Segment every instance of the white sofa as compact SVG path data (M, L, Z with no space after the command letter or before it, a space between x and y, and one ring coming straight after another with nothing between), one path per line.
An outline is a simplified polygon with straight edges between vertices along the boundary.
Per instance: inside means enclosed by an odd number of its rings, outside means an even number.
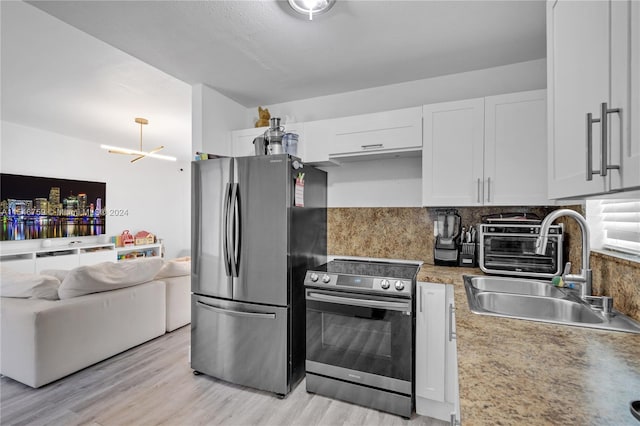
M180 327L190 322L190 276L157 277L153 280L123 288L57 300L5 297L0 298L0 372L6 376L35 388L42 386Z

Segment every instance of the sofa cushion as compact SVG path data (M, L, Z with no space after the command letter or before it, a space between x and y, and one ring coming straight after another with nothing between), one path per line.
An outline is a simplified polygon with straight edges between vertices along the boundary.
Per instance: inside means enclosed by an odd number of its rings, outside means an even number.
M58 289L60 285L60 281L53 276L18 272L4 267L0 269L0 297L25 298L58 300Z
M139 259L114 263L115 262L106 262L85 266L81 266L70 271L61 284L58 290L60 299L67 299L93 293L108 291L136 285L151 281L155 277L162 266L162 259L158 258L151 258L147 259Z
M166 261L164 263L158 274L157 274L155 278L158 279L176 277L190 275L191 271L191 258L188 256L185 257L177 258Z

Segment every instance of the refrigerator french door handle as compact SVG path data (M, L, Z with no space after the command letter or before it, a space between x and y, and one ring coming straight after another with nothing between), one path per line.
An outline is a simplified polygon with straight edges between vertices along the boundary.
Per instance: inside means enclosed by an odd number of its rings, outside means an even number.
M225 189L224 201L223 224L223 251L225 268L227 276L231 276L231 266L229 244L230 244L229 233L229 219L231 199L230 189L231 185L230 183L227 183Z
M230 245L230 261L231 275L234 277L238 277L241 248L241 227L240 214L239 185L238 183L233 184L229 203L231 207L230 206L231 226L231 235L232 237Z
M193 226L191 238L192 238L192 242L195 242L195 252L192 257L192 273L199 273L200 269L200 259L202 251L202 239L200 238L202 214L202 208L201 197L197 196L192 198L193 202L192 213L191 217ZM194 185L193 192L195 194L201 194L201 180L200 169L194 167L192 173Z
M251 312L231 310L217 307L198 301L197 300L197 305L205 309L224 314L236 316L248 317L257 318L272 319L276 319L276 314L274 313Z

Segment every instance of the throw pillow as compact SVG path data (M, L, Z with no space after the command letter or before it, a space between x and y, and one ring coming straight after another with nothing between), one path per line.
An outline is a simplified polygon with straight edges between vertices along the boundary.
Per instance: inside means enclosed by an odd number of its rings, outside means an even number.
M153 280L162 266L162 259L158 258L151 258L117 262L105 262L93 265L81 266L70 271L63 281L58 290L60 299L67 299L93 293L103 292L132 286L144 283Z
M181 276L190 275L191 271L191 258L188 256L185 257L177 258L165 261L161 269L155 278L158 279L176 277Z
M58 300L58 289L60 285L60 281L55 277L47 275L41 275L29 273L22 273L6 268L0 268L0 297Z
M46 275L55 277L61 282L64 280L70 271L69 270L49 269L48 270L44 270L40 271L41 276L42 275Z

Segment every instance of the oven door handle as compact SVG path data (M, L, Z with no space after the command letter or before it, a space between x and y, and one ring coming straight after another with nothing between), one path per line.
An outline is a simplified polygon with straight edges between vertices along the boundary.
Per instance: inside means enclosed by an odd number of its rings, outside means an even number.
M405 302L387 301L379 300L363 299L339 296L332 295L321 293L314 291L306 291L306 298L308 300L326 302L363 307L371 307L399 311L411 312L411 302Z

